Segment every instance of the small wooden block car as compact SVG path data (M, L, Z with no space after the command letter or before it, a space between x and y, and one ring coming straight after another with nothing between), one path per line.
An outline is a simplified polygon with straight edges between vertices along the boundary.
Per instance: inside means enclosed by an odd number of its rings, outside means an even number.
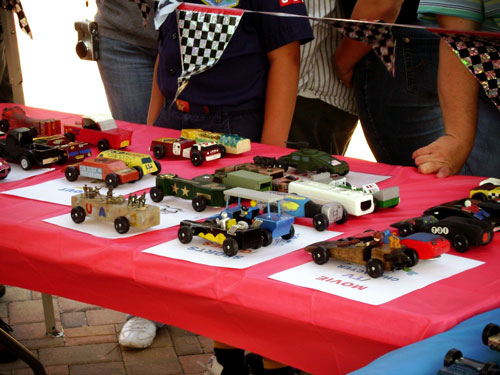
M84 185L84 193L72 196L71 205L72 205L71 216L72 220L78 224L83 222L87 216L104 221L113 221L116 231L121 234L127 233L131 226L143 230L156 225L160 224L160 212L159 207L145 204L145 193L140 197L132 195L126 199L122 196L113 196L111 187L106 195L101 195L98 188L90 188Z
M200 129L183 129L181 132L181 137L194 140L199 143L208 142L215 142L224 146L228 154L240 154L249 151L251 148L251 144L250 139L239 136L235 134L228 134L218 133L207 131Z
M470 198L481 200L496 199L500 198L500 179L494 178L489 178L480 182L480 185L471 189L470 192Z
M153 152L154 157L157 159L162 159L166 157L171 157L188 158L194 166L199 166L203 164L203 162L215 160L223 157L226 152L225 147L214 142L197 143L195 140L182 138L159 138L152 141L150 148Z
M28 117L25 111L21 107L15 106L13 107L4 108L2 112L2 118L0 121L0 130L4 132L8 132L8 130L22 127L31 128L36 135L41 136L49 136L58 134L62 134L61 127L61 121L57 119L36 119Z
M493 323L490 323L484 327L482 334L482 340L483 344L487 346L491 349L496 351L500 351L500 328L497 324Z
M444 360L444 367L439 370L437 374L440 375L496 375L500 374L500 368L496 362L490 362L484 363L471 359L463 357L462 352L456 349L450 349L446 354Z
M111 149L103 151L97 156L100 158L104 158L120 160L124 162L129 168L136 169L139 174L139 181L146 174L158 175L161 171L161 164L157 161L152 159L150 155L120 150Z
M35 143L58 148L61 153L61 159L58 163L63 164L68 162L73 163L81 161L87 157L91 157L91 150L89 144L86 142L72 142L68 140L64 135L59 134L57 135L47 136L34 138L33 141Z

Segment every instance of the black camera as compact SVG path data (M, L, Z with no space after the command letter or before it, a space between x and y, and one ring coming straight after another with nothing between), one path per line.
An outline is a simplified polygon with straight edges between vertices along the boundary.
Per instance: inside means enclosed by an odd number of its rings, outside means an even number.
M98 27L97 23L93 21L86 20L84 21L79 21L75 22L75 29L78 33L78 41L76 45L76 52L79 57L84 60L97 60L99 57L99 44Z

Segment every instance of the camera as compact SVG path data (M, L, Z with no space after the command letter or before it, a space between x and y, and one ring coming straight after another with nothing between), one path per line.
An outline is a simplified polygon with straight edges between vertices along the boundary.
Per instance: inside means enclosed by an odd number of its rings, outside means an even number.
M76 45L76 52L80 59L87 60L97 60L99 56L99 44L98 27L97 23L93 21L86 20L84 21L79 21L75 22L75 29L78 33L78 41Z

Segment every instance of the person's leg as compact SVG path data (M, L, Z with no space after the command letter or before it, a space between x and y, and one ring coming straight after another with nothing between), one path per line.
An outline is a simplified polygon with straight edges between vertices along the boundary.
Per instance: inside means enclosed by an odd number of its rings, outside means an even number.
M99 70L106 94L109 106L115 119L142 124L146 123L151 94L154 69L157 54L157 50L128 43L112 39L100 37L100 55L97 61Z
M5 44L2 37L2 28L0 23L0 102L5 103L13 103L13 94L12 87L10 81L7 64L5 50Z
M312 99L298 96L288 139L290 143L290 147L298 146L301 142L306 142L308 147L320 150L335 155L344 155L346 151L357 124L358 117L326 103L318 99Z
M214 356L210 359L205 372L205 375L244 375L248 373L248 369L245 363L245 354L244 350L236 348L214 340L213 342L214 348Z
M437 90L437 75L439 38L425 30L417 30L393 27L393 31L397 40L396 51L395 76L393 77L373 52L368 55L355 67L355 91L360 119L366 139L377 161L383 163L415 166L411 156L413 151L430 143L445 133Z

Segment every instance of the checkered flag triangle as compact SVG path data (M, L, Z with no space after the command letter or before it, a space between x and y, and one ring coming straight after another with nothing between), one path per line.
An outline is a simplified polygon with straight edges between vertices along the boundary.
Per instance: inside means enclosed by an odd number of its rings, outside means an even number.
M146 0L128 0L136 3L139 10L141 14L141 16L143 20L143 26L146 27L147 23L148 17L151 11L151 7L147 4Z
M456 34L438 33L453 50L456 55L460 58L462 62L476 78L485 91L488 97L491 99L498 109L500 109L500 99L499 95L500 79L500 56L499 52L500 46L500 40L498 36L494 37L489 37L470 34Z
M20 0L0 0L0 7L7 10L12 10L17 14L19 23L20 29L30 36L31 40L33 37L31 31Z
M375 53L380 59L386 67L388 71L394 75L395 71L395 54L396 42L391 31L391 27L386 24L351 20L326 20L326 22L330 24L338 30L345 36L371 45Z
M219 60L237 28L243 13L242 9L218 8L190 5L183 3L176 9L181 57L182 61L182 72L178 80L178 90L176 96L177 97L187 84L190 78L194 75L199 74L213 67Z

